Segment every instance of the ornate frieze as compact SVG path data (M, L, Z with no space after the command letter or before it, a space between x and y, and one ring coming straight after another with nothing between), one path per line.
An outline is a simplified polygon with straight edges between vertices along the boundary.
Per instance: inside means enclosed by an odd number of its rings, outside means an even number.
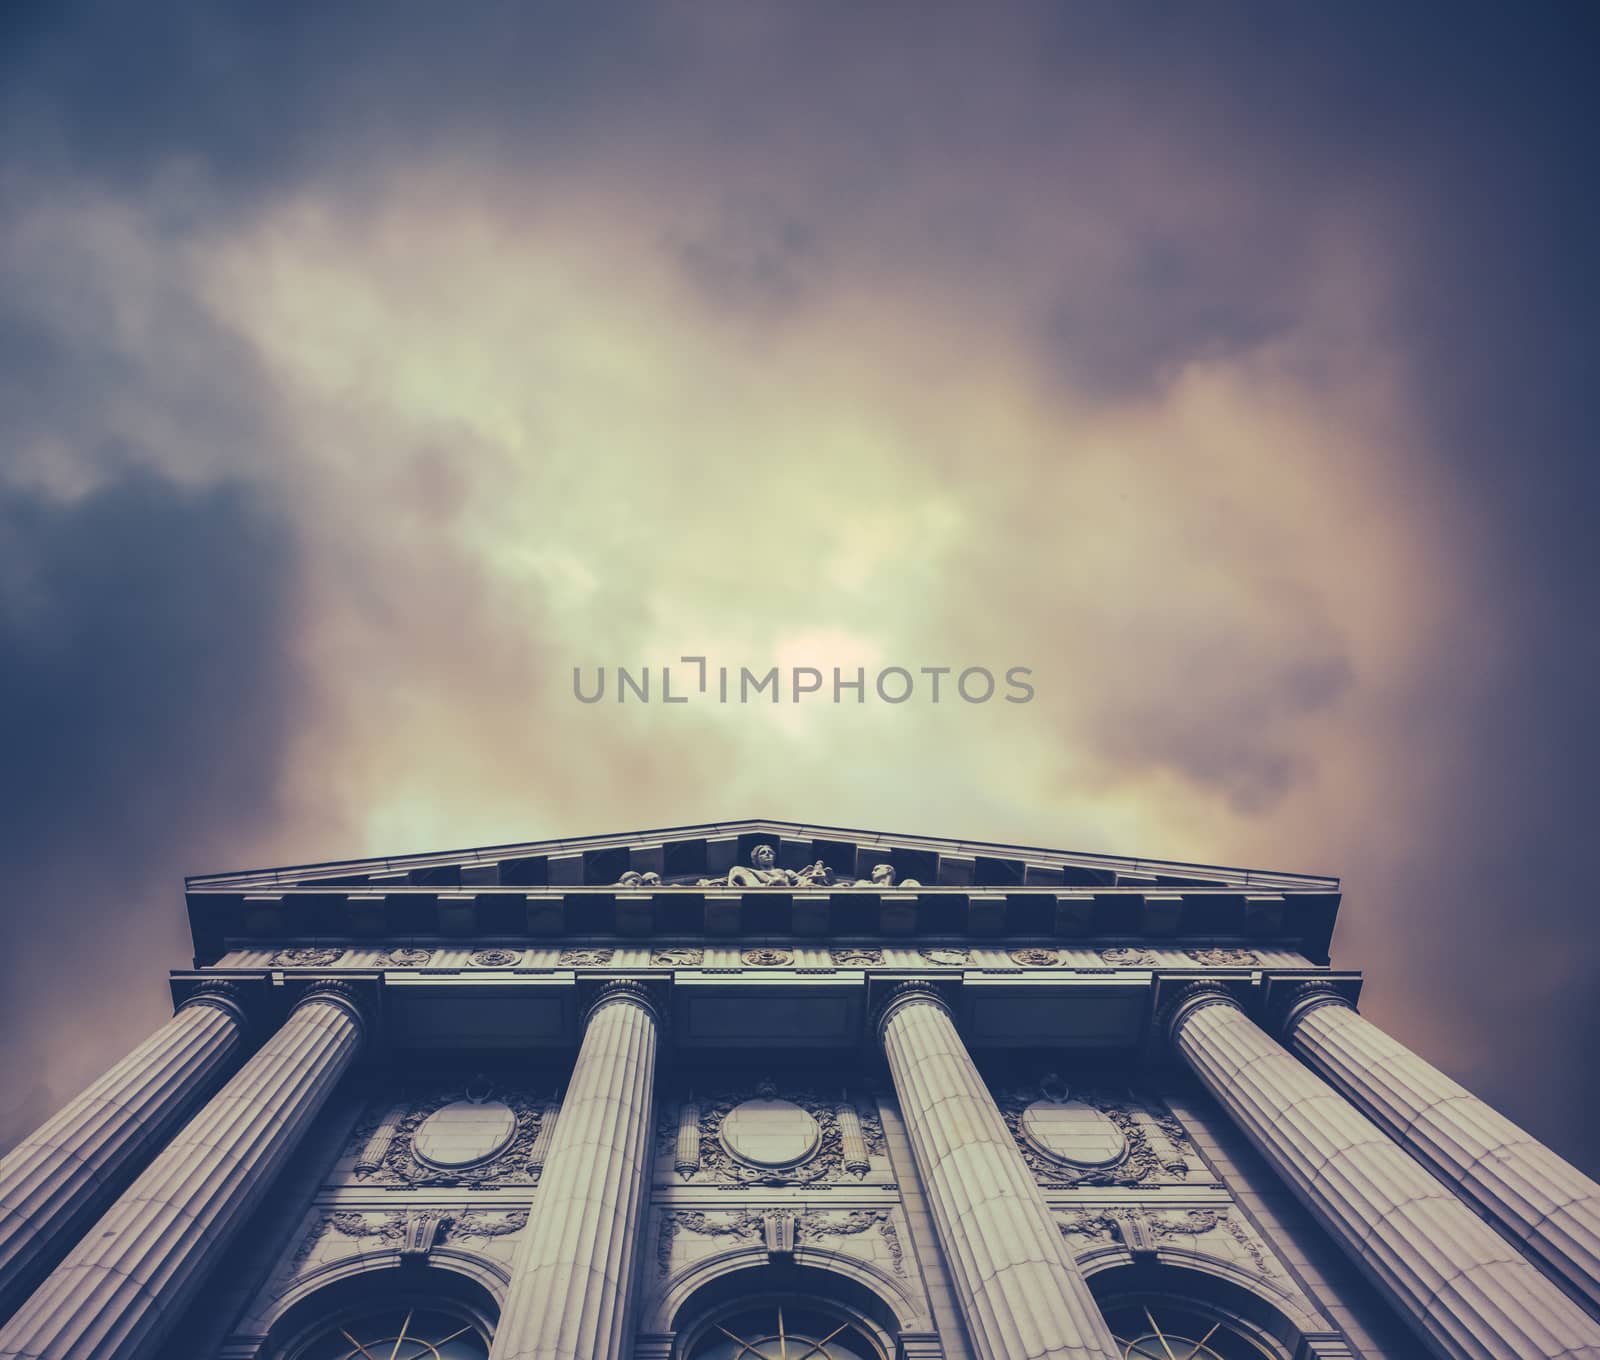
M1059 952L1051 948L1025 948L1009 950L1009 958L1019 966L1033 968L1056 966L1060 960Z
M277 1294L281 1296L294 1282L321 1241L331 1233L358 1241L374 1239L401 1252L402 1259L425 1260L431 1250L447 1241L458 1244L483 1243L490 1239L513 1235L525 1227L530 1213L527 1209L479 1210L427 1208L388 1212L380 1211L336 1210L316 1215L286 1266Z
M1260 962L1258 954L1252 950L1237 948L1205 948L1203 949L1188 949L1184 951L1187 956L1206 967L1238 967L1257 966Z
M1034 1085L995 1091L996 1103L1026 1163L1043 1186L1117 1185L1132 1186L1185 1181L1190 1167L1199 1163L1176 1121L1156 1113L1151 1102L1125 1092L1070 1089L1053 1073Z
M468 1087L437 1088L414 1095L391 1107L376 1123L358 1131L361 1152L354 1169L357 1180L367 1184L390 1186L508 1186L537 1184L543 1164L541 1145L546 1148L560 1108L556 1099L535 1099L520 1091L500 1090L475 1082Z
M1156 957L1151 951L1129 947L1113 947L1099 950L1099 956L1105 964L1115 967L1138 967L1154 965Z
M875 948L842 947L830 950L833 963L837 966L860 967L869 967L882 966L884 962L883 950Z
M308 947L296 947L277 950L271 957L270 967L327 967L338 961L346 951L342 948Z
M397 948L389 950L381 956L378 962L382 968L420 967L426 965L432 957L432 950L417 948Z
M524 951L503 949L481 949L473 952L470 956L470 962L476 966L494 968L508 968L520 963L524 955Z
M741 956L742 962L746 965L756 967L777 967L788 966L793 963L794 957L792 950L777 948L753 948L743 950Z
M883 1153L883 1131L877 1115L863 1112L848 1099L828 1098L810 1089L781 1087L768 1080L750 1086L698 1094L679 1108L677 1117L662 1120L659 1137L662 1152L672 1152L676 1173L688 1183L736 1186L830 1183L864 1176L871 1168L871 1155Z
M1268 1280L1278 1280L1282 1275L1264 1243L1242 1217L1226 1207L1160 1209L1134 1206L1122 1208L1100 1208L1059 1211L1056 1216L1059 1231L1080 1250L1100 1239L1123 1244L1136 1258L1153 1255L1160 1249L1186 1238L1189 1249L1242 1265Z
M695 947L673 947L654 950L650 962L652 967L697 967L702 965L704 960L704 949Z
M937 966L954 967L964 966L970 961L970 950L962 947L927 947L919 950L923 958L928 962Z
M615 950L608 948L577 948L561 950L557 961L561 967L595 967L608 965L612 962Z
M657 1242L658 1273L666 1276L672 1268L674 1240L684 1232L710 1237L729 1237L739 1241L762 1244L771 1255L790 1255L797 1247L818 1239L852 1237L875 1231L883 1242L895 1274L905 1275L903 1250L892 1210L845 1210L740 1208L720 1212L693 1209L667 1210L661 1216Z

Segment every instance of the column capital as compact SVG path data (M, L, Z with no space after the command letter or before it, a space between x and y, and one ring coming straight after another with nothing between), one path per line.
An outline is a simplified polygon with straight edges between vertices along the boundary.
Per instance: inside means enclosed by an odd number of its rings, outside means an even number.
M221 979L200 982L175 1008L175 1014L193 1006L209 1006L220 1010L235 1020L242 1032L248 1032L252 1027L252 1016L249 1009L245 989L235 982Z
M292 996L291 1013L313 1002L324 1002L336 1005L345 1010L355 1022L364 1042L376 1029L376 1010L374 998L347 980L327 978L312 980L301 985Z
M1274 1032L1282 1043L1290 1043L1298 1026L1312 1011L1328 1005L1339 1005L1354 1010L1354 1002L1333 982L1321 979L1311 979L1276 990L1270 1001L1270 1032Z
M895 984L878 1000L874 1013L874 1030L881 1044L888 1020L906 1005L921 1002L937 1006L954 1024L953 997L951 986L927 980L914 980Z
M599 1011L612 1004L629 1002L648 1012L659 1028L665 1028L668 1019L664 986L631 979L620 979L600 984L586 996L583 1011L583 1026L586 1030Z
M1226 983L1217 979L1200 979L1181 983L1175 987L1164 989L1157 1015L1157 1029L1170 1042L1175 1040L1179 1028L1185 1019L1197 1010L1209 1005L1224 1004L1242 1011L1243 1006Z

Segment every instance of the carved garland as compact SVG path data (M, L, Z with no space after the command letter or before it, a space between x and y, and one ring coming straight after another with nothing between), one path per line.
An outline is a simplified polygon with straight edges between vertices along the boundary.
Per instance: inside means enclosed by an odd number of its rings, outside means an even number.
M884 1153L884 1133L877 1115L848 1100L825 1098L808 1089L780 1089L766 1081L753 1086L704 1095L697 1092L692 1104L698 1107L698 1162L690 1161L684 1152L683 1131L676 1115L665 1116L658 1122L658 1147L673 1152L680 1177L692 1184L751 1185L786 1185L831 1182L850 1176L859 1178L870 1169L870 1162L862 1156L862 1143L868 1155ZM762 1168L745 1163L730 1152L719 1137L723 1120L734 1107L752 1098L781 1098L801 1107L815 1119L821 1132L815 1152L799 1165L783 1168ZM857 1128L850 1127L849 1111L855 1111ZM840 1117L841 1104L846 1109L843 1121Z
M434 1113L445 1106L469 1098L467 1088L458 1086L413 1097L359 1125L352 1145L357 1149L356 1178L368 1184L398 1186L536 1186L542 1167L534 1154L541 1130L555 1121L560 1105L553 1099L533 1099L522 1093L495 1089L486 1094L510 1107L515 1118L515 1132L504 1148L489 1160L477 1166L444 1169L429 1166L414 1155L412 1145L416 1130ZM486 1093L473 1085L473 1096L483 1097Z
M1040 1184L1055 1187L1110 1185L1134 1186L1169 1177L1185 1178L1189 1164L1198 1164L1198 1158L1175 1120L1152 1113L1144 1103L1090 1090L1073 1089L1071 1097L1105 1114L1124 1136L1129 1151L1114 1166L1095 1168L1068 1166L1039 1151L1023 1131L1022 1118L1028 1106L1040 1096L1038 1085L996 1093L996 1103L1022 1157ZM1148 1119L1172 1147L1157 1149L1145 1124Z
M895 1274L904 1276L903 1248L890 1210L812 1211L746 1209L725 1211L673 1210L662 1213L657 1244L658 1273L665 1275L670 1272L673 1243L679 1231L705 1236L729 1236L742 1241L770 1241L769 1219L776 1217L792 1219L792 1239L850 1236L876 1229L886 1245Z

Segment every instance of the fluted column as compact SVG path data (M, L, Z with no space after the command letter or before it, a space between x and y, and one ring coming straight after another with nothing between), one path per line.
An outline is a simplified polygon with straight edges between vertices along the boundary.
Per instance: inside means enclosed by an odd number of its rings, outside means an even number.
M962 1043L945 1000L932 988L912 983L893 992L878 1024L915 1160L973 1344L983 1360L1109 1360L1121 1354L989 1092Z
M144 1360L162 1354L163 1340L242 1224L259 1204L364 1041L365 1024L353 991L340 983L313 984L282 1026L176 1136L0 1331L0 1356L8 1360Z
M659 1014L647 990L639 983L617 982L604 987L588 1012L583 1039L530 1216L512 1267L512 1281L492 1345L491 1360L619 1360L627 1351L626 1329L649 1168Z
M1292 997L1284 1021L1284 1035L1295 1050L1408 1151L1524 1249L1596 1314L1600 1316L1600 1186L1481 1100L1358 1014L1347 999L1322 984L1303 984Z
M196 1104L240 1054L245 1021L237 986L213 982L184 1002L170 1021L0 1160L0 1321L9 1315L39 1282L55 1257L63 1253Z
M1373 1123L1251 1021L1226 990L1197 982L1180 990L1168 1013L1173 1045L1279 1174L1439 1355L1454 1360L1600 1360L1600 1326Z

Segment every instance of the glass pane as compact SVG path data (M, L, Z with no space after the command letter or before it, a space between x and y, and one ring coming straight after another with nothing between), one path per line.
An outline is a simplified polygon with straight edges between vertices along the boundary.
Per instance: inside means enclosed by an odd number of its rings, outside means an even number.
M390 1309L334 1324L296 1355L296 1360L487 1360L488 1345L476 1326L458 1315L424 1307Z

